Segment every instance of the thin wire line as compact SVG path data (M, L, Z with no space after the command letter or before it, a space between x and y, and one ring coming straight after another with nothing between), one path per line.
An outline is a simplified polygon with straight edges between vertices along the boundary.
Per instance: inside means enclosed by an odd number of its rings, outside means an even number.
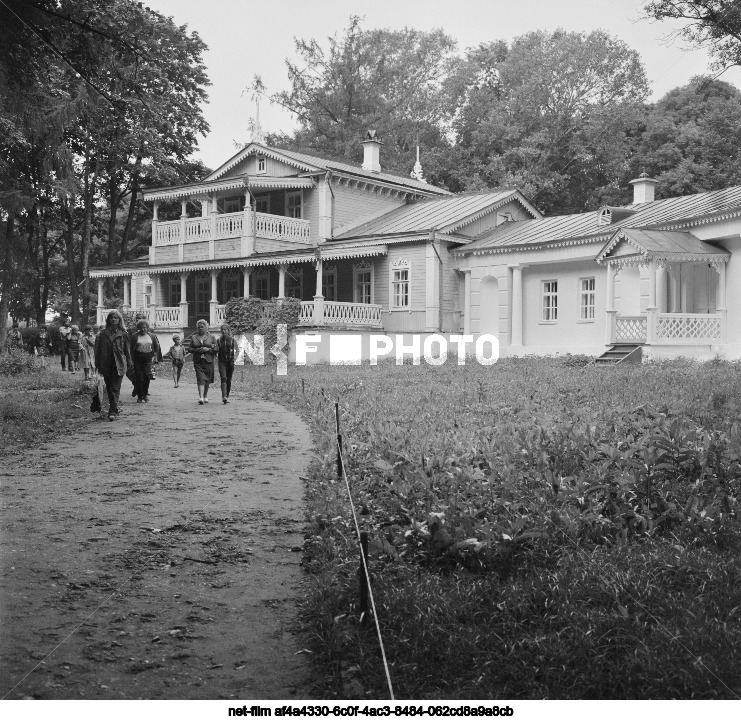
M383 664L390 695L391 700L395 699L392 683L377 613L368 570L366 559L362 549L361 533L357 519L355 508L347 475L344 459L338 437L337 444L338 453L342 463L342 473L346 486L354 523L360 547L360 555L361 557L370 600L373 612L373 616L382 656Z

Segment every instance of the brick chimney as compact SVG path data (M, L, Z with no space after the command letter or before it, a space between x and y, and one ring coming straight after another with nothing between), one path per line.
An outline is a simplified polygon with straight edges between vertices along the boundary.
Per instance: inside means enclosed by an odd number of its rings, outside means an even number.
M375 130L368 130L366 137L362 144L364 147L364 160L362 166L363 170L379 173L381 172L380 157L380 148L383 143L378 138Z
M642 172L639 178L630 181L631 186L633 184L634 192L633 204L644 203L654 201L655 197L655 186L658 182L657 180L650 178L646 172Z

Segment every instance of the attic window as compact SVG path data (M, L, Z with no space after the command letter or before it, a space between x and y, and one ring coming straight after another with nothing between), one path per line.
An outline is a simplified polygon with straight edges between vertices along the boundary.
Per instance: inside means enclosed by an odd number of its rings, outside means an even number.
M497 225L504 223L513 222L514 218L512 212L501 212L497 214L498 216L497 221L498 219Z
M597 223L599 226L608 225L612 224L612 213L610 208L603 208L600 212Z
M266 174L266 160L265 156L257 156L257 167L256 174Z

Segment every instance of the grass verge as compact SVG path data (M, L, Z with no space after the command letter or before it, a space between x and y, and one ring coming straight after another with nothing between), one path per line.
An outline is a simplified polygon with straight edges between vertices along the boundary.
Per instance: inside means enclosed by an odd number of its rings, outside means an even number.
M361 522L371 535L372 587L397 698L604 699L739 698L741 687L736 671L741 661L741 535L738 500L741 489L741 375L738 364L685 362L609 368L584 365L579 359L526 359L502 361L492 368L407 366L290 368L288 377L278 378L268 368L237 370L234 389L271 398L301 413L313 428L320 460L312 466L307 492L311 526L303 561L311 579L303 614L315 655L327 676L327 693L349 698L385 698L387 693L375 629L358 618L358 550L345 489L335 470L334 400L340 403L347 472Z

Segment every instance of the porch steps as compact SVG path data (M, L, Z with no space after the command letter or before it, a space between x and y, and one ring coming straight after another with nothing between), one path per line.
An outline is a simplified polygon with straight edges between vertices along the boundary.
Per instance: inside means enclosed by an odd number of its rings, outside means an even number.
M606 365L624 362L629 363L641 363L642 357L642 348L643 344L629 343L618 343L613 345L599 357L595 358L595 364Z

